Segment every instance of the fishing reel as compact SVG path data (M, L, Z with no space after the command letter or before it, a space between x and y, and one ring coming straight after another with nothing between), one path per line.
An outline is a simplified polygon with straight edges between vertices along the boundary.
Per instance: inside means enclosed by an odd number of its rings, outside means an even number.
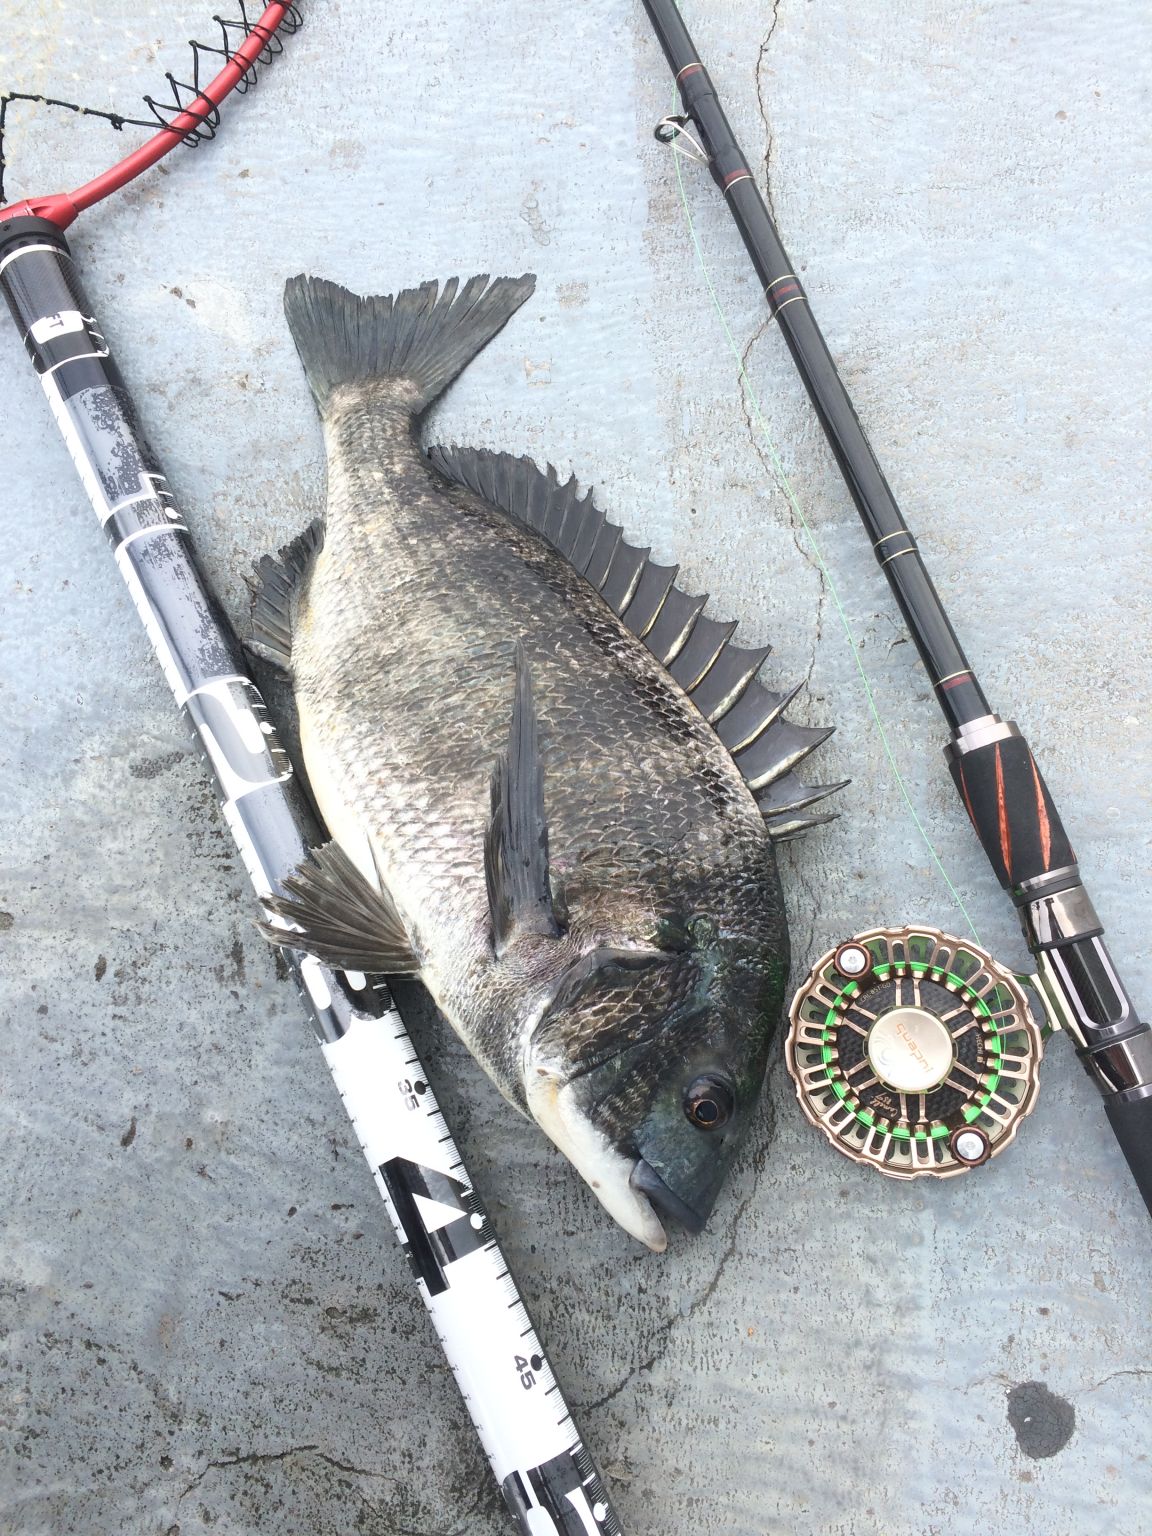
M980 1166L1007 1147L1036 1101L1044 1037L1019 980L979 947L928 927L870 930L844 943L821 958L793 999L785 1055L803 1113L844 1155L894 1178L951 1177Z

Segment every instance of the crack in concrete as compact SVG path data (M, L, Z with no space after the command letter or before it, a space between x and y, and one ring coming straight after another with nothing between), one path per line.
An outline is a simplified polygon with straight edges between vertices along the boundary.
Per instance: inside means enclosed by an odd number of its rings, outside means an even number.
M358 1466L322 1451L317 1443L305 1443L274 1452L253 1452L211 1460L188 1484L178 1498L174 1514L178 1516L181 1503L199 1486L212 1470L271 1462L285 1461L294 1457L308 1455L335 1469L355 1476L402 1484L403 1480L388 1473ZM426 1526L416 1527L397 1522L396 1516L384 1506L373 1501L359 1487L355 1490L361 1502L371 1515L387 1522L389 1526L388 1536L466 1536L471 1527L472 1517L494 1491L486 1477L481 1479L476 1495L462 1514L460 1523L451 1530L430 1530Z
M763 159L763 176L766 200L772 219L776 223L776 212L774 204L771 179L771 164L774 147L774 135L769 118L762 82L764 63L779 23L782 0L774 0L771 22L767 33L760 47L755 68L755 86L759 113L765 129L766 143Z
M762 321L741 352L740 395L741 411L752 447L769 479L779 490L785 502L790 529L794 544L803 561L815 572L819 585L815 616L815 626L810 657L803 676L803 689L806 693L810 685L822 636L828 597L828 582L822 566L809 545L802 523L796 513L791 500L781 484L781 472L763 444L749 402L750 382L748 374L748 362L754 347L775 322L770 315Z
M322 1451L317 1444L310 1443L290 1447L277 1452L252 1452L209 1461L184 1489L177 1500L177 1507L205 1479L212 1470L257 1463L281 1461L300 1455L312 1455L336 1469L361 1476L383 1479L393 1482L398 1480L389 1474L359 1467L345 1462Z
M790 879L794 881L801 895L806 898L807 904L804 909L808 912L808 930L805 945L799 952L809 958L809 964L815 956L815 937L819 907L819 902L812 883L807 877L803 861L793 857L790 864ZM801 975L806 974L807 966L801 970Z
M1082 1389L1075 1395L1085 1395L1097 1390L1113 1380L1122 1377L1135 1377L1139 1378L1152 1377L1152 1370L1148 1369L1132 1368L1130 1369L1122 1369L1111 1373L1092 1385Z
M1002 1387L1007 1391L1015 1384L1012 1378L1002 1373L994 1372L978 1378L964 1386L957 1386L951 1390L964 1395L978 1388L994 1382Z
M1096 1382L1067 1393L1069 1400L1094 1392L1115 1379L1123 1377L1152 1378L1152 1369L1130 1368L1114 1371ZM966 1394L980 1387L994 1383L1008 1390L1020 1384L1004 1373L994 1372L981 1377L962 1387L952 1389L962 1394Z
M578 1412L585 1413L597 1410L613 1400L623 1392L640 1373L651 1369L667 1348L668 1336L677 1319L669 1319L663 1326L663 1337L653 1353L644 1361L631 1368L616 1386L597 1398L578 1405Z
M767 1070L762 1097L766 1121L763 1134L751 1157L751 1187L734 1211L729 1229L728 1240L710 1277L685 1310L661 1323L655 1348L647 1358L630 1369L618 1384L599 1397L577 1406L578 1413L588 1413L599 1409L620 1395L638 1375L651 1369L668 1350L673 1334L679 1326L690 1321L715 1293L726 1269L735 1253L742 1219L756 1197L770 1148L775 1139L776 1123L772 1100L773 1077L782 1058L778 1054Z
M795 546L802 558L818 575L823 596L826 583L823 572L811 549L802 537L803 525L797 516L790 498L781 483L781 471L761 440L761 435L753 415L749 398L751 387L748 365L751 354L755 346L775 323L772 316L767 316L759 325L741 351L741 370L739 379L741 411L752 446L767 476L780 492L786 504L790 528Z

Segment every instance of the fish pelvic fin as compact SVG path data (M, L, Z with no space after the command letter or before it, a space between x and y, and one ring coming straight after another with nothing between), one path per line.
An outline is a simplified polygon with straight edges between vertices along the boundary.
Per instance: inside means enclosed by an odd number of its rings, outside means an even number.
M559 937L560 931L553 904L548 868L548 836L544 805L543 770L539 749L538 725L528 664L522 642L517 642L515 657L515 686L509 742L493 770L491 786L491 814L485 841L485 870L494 948L499 957L517 937L528 935L547 938Z
M260 921L260 932L274 944L303 950L335 969L391 975L416 973L422 968L403 921L385 888L379 884L374 887L334 841L313 850L309 858L281 882L286 894L265 899L265 908L282 922Z
M534 291L535 275L491 279L483 273L464 282L452 277L441 285L434 280L392 296L361 297L330 281L301 275L287 281L284 299L287 321L315 399L322 414L332 392L338 385L383 378L404 379L414 392L413 411L417 415L427 408L500 330Z

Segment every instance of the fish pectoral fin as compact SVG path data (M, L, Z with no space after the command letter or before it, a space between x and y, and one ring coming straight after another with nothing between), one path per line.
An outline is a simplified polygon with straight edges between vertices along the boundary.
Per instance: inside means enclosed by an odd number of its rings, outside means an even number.
M278 556L264 555L255 565L251 617L253 646L267 660L290 674L295 604L300 589L323 542L324 529L322 520L316 518L299 536L280 549Z
M496 763L491 782L491 815L485 841L485 870L494 948L498 956L518 937L529 935L556 938L561 931L554 909L548 870L548 840L543 791L543 769L539 750L538 727L529 669L522 642L517 642L515 661L515 687L510 736L504 752Z
M307 951L332 968L390 975L416 973L422 968L403 921L386 890L371 885L335 841L320 847L282 883L286 895L265 899L266 909L295 927L290 930L264 920L259 923L260 930L272 943Z

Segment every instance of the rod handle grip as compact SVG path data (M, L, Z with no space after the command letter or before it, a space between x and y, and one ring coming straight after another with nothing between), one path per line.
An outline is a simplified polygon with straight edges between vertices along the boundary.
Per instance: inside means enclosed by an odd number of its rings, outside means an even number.
M1105 1099L1105 1107L1111 1127L1124 1155L1149 1214L1152 1214L1152 1085L1112 1094Z
M1014 732L967 750L949 752L949 768L977 835L1000 882L1007 890L1076 863L1074 852L1046 785L1024 737Z

